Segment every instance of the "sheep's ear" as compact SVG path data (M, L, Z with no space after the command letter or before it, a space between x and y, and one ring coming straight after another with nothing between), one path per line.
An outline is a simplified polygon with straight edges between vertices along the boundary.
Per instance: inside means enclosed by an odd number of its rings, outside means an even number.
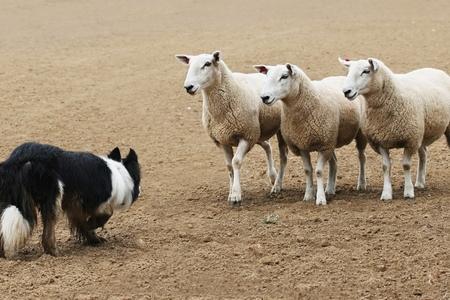
M378 63L375 59L371 58L369 58L368 61L370 65L372 70L375 72L379 69L379 65Z
M286 69L287 67L289 74L292 75L290 76L295 75L295 71L293 65L288 63L286 65Z
M214 60L215 64L216 63L220 60L220 51L216 51L212 53Z
M343 59L340 57L338 57L338 61L344 66L348 68L350 66L351 62L349 59Z
M120 162L121 160L121 155L120 151L118 147L115 147L110 153L108 156L108 158L109 158L116 161Z
M264 65L254 65L253 67L260 73L261 73L266 75L268 72L268 67Z
M175 55L176 58L181 62L185 64L189 64L191 56L187 55Z

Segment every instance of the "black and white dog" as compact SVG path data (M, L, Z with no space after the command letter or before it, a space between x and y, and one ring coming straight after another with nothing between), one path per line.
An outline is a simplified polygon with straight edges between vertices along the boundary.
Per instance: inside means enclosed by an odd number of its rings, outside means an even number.
M95 230L107 222L115 209L126 209L138 198L140 191L140 168L136 152L132 148L126 158L122 159L119 149L115 148L107 157L101 157L90 153L66 151L54 146L35 143L25 143L15 149L7 160L0 164L0 255L8 258L14 256L20 248L24 246L37 222L37 212L41 212L43 227L42 244L45 252L52 255L57 255L55 232L55 226L59 210L63 211L67 216L71 230L80 240L92 244L99 244L105 240L97 236Z

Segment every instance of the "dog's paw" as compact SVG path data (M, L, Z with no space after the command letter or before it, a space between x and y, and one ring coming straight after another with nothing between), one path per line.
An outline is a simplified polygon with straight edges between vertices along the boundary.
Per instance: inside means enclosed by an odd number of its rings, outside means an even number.
M44 253L52 256L55 257L59 256L59 250L58 252L57 248L44 248Z
M106 242L107 240L105 238L97 236L92 236L94 237L88 237L90 238L86 240L86 244L90 246L97 246L102 244Z

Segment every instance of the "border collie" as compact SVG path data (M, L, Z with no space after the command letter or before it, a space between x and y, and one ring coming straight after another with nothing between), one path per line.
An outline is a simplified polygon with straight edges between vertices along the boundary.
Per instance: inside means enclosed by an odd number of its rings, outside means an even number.
M20 248L24 246L37 222L37 210L41 213L43 226L42 245L45 253L55 256L57 252L55 234L55 226L58 214L61 209L67 216L71 231L81 241L91 244L97 244L106 240L96 235L95 229L103 227L116 209L128 209L140 194L140 168L136 152L131 148L128 155L123 160L117 147L106 157L101 157L90 153L66 151L54 146L35 143L25 143L16 148L7 160L0 164L0 255L9 258L13 257Z

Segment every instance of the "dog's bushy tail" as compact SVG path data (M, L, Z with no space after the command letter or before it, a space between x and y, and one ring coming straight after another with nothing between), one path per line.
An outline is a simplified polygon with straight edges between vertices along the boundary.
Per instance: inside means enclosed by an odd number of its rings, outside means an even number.
M24 246L31 233L36 222L36 213L34 201L26 187L31 167L28 163L18 168L14 167L10 168L2 168L0 175L0 203L1 207L0 214L0 253L9 259L14 256L20 248Z
M13 257L20 248L24 246L28 238L31 234L32 229L32 225L24 218L18 207L10 205L3 211L1 216L0 231L3 253L7 258Z
M0 255L4 255L7 258L13 257L21 247L23 247L31 234L34 227L37 222L37 210L39 209L44 219L56 218L58 208L57 198L62 196L62 184L58 179L54 166L54 161L50 160L45 160L38 159L21 163L16 161L9 164L0 165Z

